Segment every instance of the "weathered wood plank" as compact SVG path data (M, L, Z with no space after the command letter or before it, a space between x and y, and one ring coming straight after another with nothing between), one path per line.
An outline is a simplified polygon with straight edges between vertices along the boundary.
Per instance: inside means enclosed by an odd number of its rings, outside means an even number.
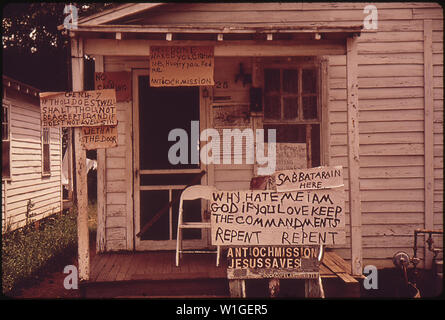
M77 226L78 232L78 256L79 280L88 280L90 275L89 250L88 211L87 212L88 200L87 189L86 164L86 152L82 148L79 143L75 143L76 165L76 188L78 216ZM82 39L76 38L71 38L72 80L72 85L73 91L83 91L83 87L84 63L83 65L84 51ZM81 128L75 128L74 133L75 137L74 141L80 141L81 132Z
M424 40L423 44L424 48L424 100L424 136L425 174L425 188L424 192L425 198L425 229L430 230L433 228L433 210L434 200L433 196L434 186L434 169L433 160L434 154L433 123L434 116L433 111L433 70L432 25L432 20L424 20ZM414 14L420 17L427 17L431 18L438 17L442 17L442 11L436 10L414 9ZM429 251L425 251L425 260L427 268L431 266L432 253Z
M358 115L359 106L357 73L358 69L357 60L357 54L358 46L356 37L347 39L347 104L348 106L347 111L348 117L347 121L348 125L348 166L349 188L349 205L350 219L351 245L352 259L351 264L352 272L355 276L362 273L362 261L361 212L360 190L359 179L359 170L360 166L359 157L359 133L358 124L359 120Z

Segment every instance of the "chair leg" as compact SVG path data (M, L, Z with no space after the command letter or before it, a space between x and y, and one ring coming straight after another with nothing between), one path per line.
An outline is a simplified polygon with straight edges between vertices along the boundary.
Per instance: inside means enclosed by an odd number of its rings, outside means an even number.
M181 240L181 228L178 228L177 233L177 237L176 254L176 265L178 268L179 264L180 256L180 251L182 251Z
M217 246L217 257L216 266L219 267L220 257L220 252L221 254L220 250L220 246Z

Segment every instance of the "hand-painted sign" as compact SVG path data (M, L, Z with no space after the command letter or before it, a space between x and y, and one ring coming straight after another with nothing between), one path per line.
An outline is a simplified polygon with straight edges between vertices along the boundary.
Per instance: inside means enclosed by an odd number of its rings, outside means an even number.
M150 46L150 86L154 87L187 86L197 86L214 85L214 47L210 46Z
M116 147L117 145L118 134L117 131L117 126L101 126L99 127L82 127L80 139L81 139L81 144L83 148L88 150L95 149Z
M303 245L336 244L345 243L345 196L343 188L334 189L308 190L289 192L280 192L268 190L240 191L218 191L213 193L210 206L211 220L211 230L212 244L224 246L243 245Z
M333 167L320 167L298 170L299 169L291 170L286 170L275 172L275 176L276 190L279 192L291 191L334 188L344 186L343 179L343 170L342 166L335 166Z
M43 127L75 127L98 126L117 125L116 106L116 95L114 89L106 89L104 90L83 91L75 92L48 92L40 93L41 119Z
M318 277L319 273L319 263L318 259L319 249L317 246L295 246L291 247L281 246L252 246L248 247L229 247L227 253L227 262L228 260L227 273L228 279L256 279L265 278L288 279L313 279Z
M307 160L306 143L275 143L276 147L276 162L275 171L279 171L293 169L301 169L307 167ZM266 153L268 149L268 144L266 143L264 149ZM258 175L258 166L255 166L255 170Z
M131 96L132 92L131 87L131 73L124 71L117 72L96 72L94 77L95 81L95 90L112 89L116 89L116 101L118 102L131 100Z

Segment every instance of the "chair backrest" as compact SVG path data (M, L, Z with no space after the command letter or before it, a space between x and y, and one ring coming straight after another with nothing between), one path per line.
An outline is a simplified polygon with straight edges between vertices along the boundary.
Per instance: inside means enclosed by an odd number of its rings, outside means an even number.
M211 186L201 185L194 185L188 187L182 192L181 197L181 203L183 199L184 200L188 200L203 199L211 200L212 194L212 192L218 191L215 187Z

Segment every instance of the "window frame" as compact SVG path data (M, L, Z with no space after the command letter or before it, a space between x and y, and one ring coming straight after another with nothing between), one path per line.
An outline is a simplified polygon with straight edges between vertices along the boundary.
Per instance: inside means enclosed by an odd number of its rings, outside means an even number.
M9 175L3 175L5 174L3 168L3 155L2 157L2 180L9 181L10 181L12 176L11 167L11 117L10 119L11 111L11 104L3 99L2 104L2 147L3 149L4 143L4 141L7 141L9 145L8 148L8 169ZM3 111L4 113L3 108L7 108L7 119L6 126L7 124L8 135L7 139L4 139L3 134L3 126L4 122ZM3 154L3 150L2 149L2 154Z
M329 61L327 57L320 56L318 57L312 57L313 61L303 61L299 58L292 62L276 61L272 62L262 61L262 71L263 105L263 111L262 122L263 128L267 125L298 125L319 124L320 154L320 165L325 166L329 166L330 160L329 154L330 138L329 114L328 110L329 85L328 83ZM266 81L265 74L265 69L298 69L298 119L283 119L284 115L283 112L284 106L281 98L281 119L267 119L264 114L265 106L265 99L266 95L265 86ZM307 93L303 93L302 86L302 69L315 69L317 76L317 92L314 94L317 98L317 119L303 119L303 112L302 97L307 96ZM280 93L282 85L282 71L280 71Z

